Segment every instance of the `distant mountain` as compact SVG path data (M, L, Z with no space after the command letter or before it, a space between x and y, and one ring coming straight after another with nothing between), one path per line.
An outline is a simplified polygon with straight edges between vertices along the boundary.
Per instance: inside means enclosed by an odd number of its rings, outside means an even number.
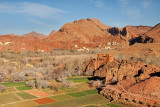
M0 38L0 50L4 50L17 51L25 51L30 50L35 51L42 50L46 51L50 51L54 48L65 48L70 49L81 48L85 47L92 48L103 47L112 42L113 43L121 44L126 45L133 44L137 42L140 43L160 42L160 24L158 24L154 27L148 26L128 26L121 28L108 26L99 21L98 19L89 18L87 19L76 20L73 22L64 24L58 31L53 30L48 36L35 32L34 31L23 35L16 35L12 34L6 35L1 35Z
M3 35L5 36L0 36L0 51L8 51L17 52L21 52L30 50L31 51L51 51L52 49L51 45L48 43L44 41L43 40L36 37L30 36L22 37L10 35Z
M87 19L75 20L75 21L71 23L67 23L63 26L56 32L52 34L52 32L45 40L52 43L54 48L55 46L56 48L60 47L62 48L73 47L73 49L75 45L78 45L78 47L84 47L82 46L92 47L92 48L97 46L100 45L104 45L108 42L113 42L113 41L118 43L125 42L126 42L126 39L123 39L126 37L115 36L109 32L108 33L108 29L112 29L112 27L106 25L100 22L98 19L89 18Z
M56 31L54 30L53 29L49 35L53 35Z
M92 47L92 48L100 45L103 46L107 43L110 42L115 42L125 44L129 44L129 40L137 37L143 34L152 28L153 27L147 26L127 26L122 28L112 27L104 24L99 21L98 19L89 18L87 19L75 20L75 21L71 23L67 23L63 26L56 32L50 34L45 40L47 40L47 42L51 42L55 48L60 48L58 47L65 48L70 47L74 48L75 45L78 45L78 47L84 47L82 46Z
M26 37L30 36L40 38L38 39L42 39L46 37L46 35L45 35L41 33L41 34L34 31L31 32L26 34L20 35L22 37Z

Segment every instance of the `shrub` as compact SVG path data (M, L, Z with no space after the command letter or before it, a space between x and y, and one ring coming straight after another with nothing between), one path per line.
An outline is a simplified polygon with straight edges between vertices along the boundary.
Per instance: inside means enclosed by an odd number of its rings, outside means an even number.
M7 72L1 71L0 72L0 81L6 82L7 81L6 74L7 76Z
M14 82L18 82L25 81L26 80L25 75L25 73L23 72L18 73L20 72L12 72L11 77L12 77L11 81Z
M1 93L6 89L4 85L0 85L0 93Z
M29 80L31 81L27 81L26 84L28 86L29 86L33 88L35 88L36 84L34 80Z
M46 88L50 87L50 83L49 85L48 81L44 80L36 79L38 80L31 80L26 82L26 85L32 87L32 88L36 88L41 89L42 88Z
M98 80L93 81L93 79L90 83L93 87L100 88L102 85L102 81Z
M47 82L49 81L43 80L37 80L36 83L36 87L39 89L43 88L47 88L51 85Z
M75 85L73 81L64 80L63 82L62 80L62 87L73 87Z

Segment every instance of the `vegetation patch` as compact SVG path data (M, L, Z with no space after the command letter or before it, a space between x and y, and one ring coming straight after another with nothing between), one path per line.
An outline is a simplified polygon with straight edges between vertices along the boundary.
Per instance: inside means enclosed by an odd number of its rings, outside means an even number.
M78 90L72 87L71 88L69 87L61 87L60 89L61 91L70 92L74 92Z
M21 99L13 93L8 93L4 94L0 94L0 104L5 104L13 102L20 101Z
M10 87L23 86L25 85L25 82L8 82L4 83L0 83L2 84L6 87Z
M38 106L41 107L76 107L88 105L104 105L104 107L106 106L106 105L109 101L102 96L98 94L88 94L88 95L80 97L77 97L73 99L63 101L59 102L57 102L49 104Z
M75 97L81 97L87 95L81 92L75 92L73 93L69 93L68 95Z
M7 90L6 89L1 92L2 93L7 93Z
M29 90L33 88L26 86L19 86L21 87L16 87L17 90L23 90L21 91L25 90Z
M87 105L89 106L84 106L87 107L99 107L95 105Z
M98 90L94 89L92 90L80 91L86 94L93 94L98 93Z
M93 87L89 87L91 86L87 83L79 83L77 84L75 85L77 86L73 87L80 91L89 90L95 89Z
M107 104L109 107L122 107L122 106L111 103Z
M56 100L57 101L63 101L73 99L74 97L64 94L64 95L53 96L49 98Z
M89 82L89 79L92 77L71 77L66 80L70 80L76 83L85 82Z
M24 99L30 99L37 98L37 97L24 92L18 92L20 93L16 93L16 94Z

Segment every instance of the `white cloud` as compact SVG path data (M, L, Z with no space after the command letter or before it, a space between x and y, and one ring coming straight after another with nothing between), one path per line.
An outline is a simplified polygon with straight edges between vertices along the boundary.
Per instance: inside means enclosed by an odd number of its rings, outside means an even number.
M146 1L146 0L142 2L142 6L145 8L147 8L149 6L151 2L150 1Z
M94 3L95 6L99 7L103 7L104 6L104 2L101 0L89 0L93 3Z
M134 19L140 19L142 15L141 14L140 10L138 9L129 9L125 10L121 11L121 12L129 17L133 18Z
M29 22L40 25L44 25L44 23L40 21L33 19L29 19L28 22Z
M4 13L15 14L25 14L33 16L35 16L43 18L47 18L52 16L58 13L63 13L64 11L59 9L50 7L46 5L36 3L28 2L17 2L15 3L0 3L0 13Z
M95 4L97 7L101 7L105 5L104 4L101 0L95 0Z
M34 24L47 27L48 28L52 28L57 27L53 24L49 23L40 21L36 19L28 19L27 21Z
M129 1L130 0L116 0L119 2L123 5L127 5Z

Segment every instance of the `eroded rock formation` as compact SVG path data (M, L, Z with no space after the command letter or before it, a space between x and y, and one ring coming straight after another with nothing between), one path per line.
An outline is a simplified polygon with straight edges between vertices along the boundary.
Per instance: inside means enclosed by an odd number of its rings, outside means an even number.
M138 62L134 62L129 60L116 60L108 61L100 60L104 63L100 63L96 69L91 69L94 68L96 63L96 59L92 59L88 64L85 70L84 71L86 74L101 78L105 78L105 82L106 86L102 88L102 90L100 93L110 100L115 100L132 103L135 104L139 104L145 106L156 106L160 105L160 94L159 90L160 88L159 84L160 80L160 67L155 65L147 64L144 63L139 61Z

